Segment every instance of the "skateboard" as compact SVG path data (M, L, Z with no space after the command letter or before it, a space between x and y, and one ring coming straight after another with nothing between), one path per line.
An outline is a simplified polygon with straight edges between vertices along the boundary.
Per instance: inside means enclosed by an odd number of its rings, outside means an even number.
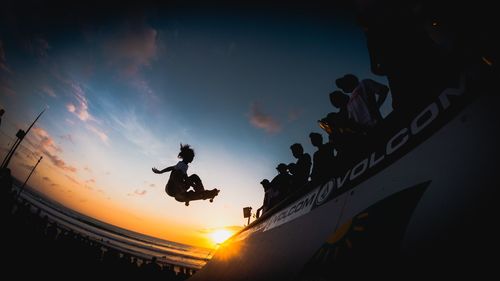
M188 206L190 201L211 199L208 201L213 202L214 196L215 198L218 194L220 190L214 188L214 189L210 190L206 190L202 192L199 192L189 191L183 196L176 197L175 199L180 202L185 202L185 205Z

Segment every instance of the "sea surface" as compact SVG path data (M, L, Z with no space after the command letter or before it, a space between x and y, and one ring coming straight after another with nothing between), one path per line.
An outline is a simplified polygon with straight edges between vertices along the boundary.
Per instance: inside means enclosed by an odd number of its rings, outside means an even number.
M115 248L120 250L148 260L155 255L160 263L166 263L175 266L199 269L205 265L213 253L213 249L202 248L183 244L152 237L111 225L71 210L55 202L49 200L41 195L26 188L23 192L21 196L28 201L34 206L42 210L40 216L47 215L50 220L56 222L61 227L69 229L87 236L91 239L99 241L105 246Z

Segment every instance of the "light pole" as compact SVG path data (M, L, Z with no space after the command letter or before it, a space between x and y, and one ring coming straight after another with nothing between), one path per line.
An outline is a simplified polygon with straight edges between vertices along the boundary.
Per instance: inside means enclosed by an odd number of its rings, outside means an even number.
M43 156L40 156L39 160L38 161L33 168L23 184L20 188L19 192L17 196L18 199L21 194L27 182L38 165L43 158Z
M10 161L12 157L17 149L19 145L35 123L44 112L45 108L37 117L30 126L27 130L26 132L22 130L19 130L16 135L17 139L14 143L12 147L9 152L4 159L1 167L2 169L7 168Z

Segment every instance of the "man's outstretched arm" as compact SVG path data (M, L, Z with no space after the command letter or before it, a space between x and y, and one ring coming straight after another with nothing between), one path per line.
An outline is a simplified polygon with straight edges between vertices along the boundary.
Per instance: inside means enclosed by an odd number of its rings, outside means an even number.
M260 214L264 207L263 205L262 207L258 208L256 214L256 219L258 219L259 218L261 214Z
M154 167L152 169L153 172L158 174L162 174L163 173L172 171L175 167L176 166L171 166L169 167L168 167L162 170L161 171Z

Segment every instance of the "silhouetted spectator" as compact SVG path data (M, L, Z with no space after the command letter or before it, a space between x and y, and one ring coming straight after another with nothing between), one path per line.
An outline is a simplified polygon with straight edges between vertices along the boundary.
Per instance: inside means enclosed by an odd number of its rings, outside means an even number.
M302 145L298 143L296 143L292 145L291 144L290 148L294 157L297 158L295 165L289 165L289 170L292 177L293 189L297 189L303 187L308 181L310 173L311 165L311 159L310 154L304 153Z
M51 240L56 240L58 235L57 222L52 222L48 228L47 227L46 233L47 237Z
M157 262L157 259L154 255L151 259L151 261L145 265L144 265L143 269L144 267L145 272L151 276L155 276L156 275L161 271L161 267L159 266Z
M279 163L276 168L278 173L271 181L270 186L271 184L271 189L275 190L275 196L272 200L274 205L274 201L278 202L284 199L288 195L290 194L292 183L292 176L288 172L288 166L283 163Z
M338 114L339 114L339 118L342 118L346 120L349 118L348 112L347 105L349 101L349 96L343 92L338 90L337 90L330 93L329 96L330 101L333 106L339 109Z
M386 86L370 79L365 79L361 81L353 74L345 74L343 77L336 79L336 85L346 93L352 93L347 104L348 117L359 124L369 128L373 127L383 119L380 113L379 109L386 99L389 88Z
M318 133L313 132L309 135L312 145L318 149L313 155L313 164L311 174L311 181L316 184L328 179L330 177L334 176L335 171L334 158L334 149L333 144L329 143L323 143L322 135Z
M269 210L271 206L271 200L274 195L270 183L268 179L263 179L260 183L264 189L265 194L264 196L263 205L259 208L257 210L256 214L256 218L260 218L261 213L263 214Z
M350 158L355 159L357 154L363 150L363 147L361 143L369 128L366 124L360 124L352 118L349 109L350 97L341 91L335 91L330 94L330 100L333 106L338 108L340 111L329 113L326 117L319 121L321 126L329 135L329 142L332 143L337 153L337 157L343 159Z
M346 94L341 91L337 90L329 94L330 102L334 107L339 109L338 112L328 114L326 118L322 119L322 120L330 122L331 129L336 128L342 128L342 130L348 130L359 133L366 131L367 127L364 125L357 122L349 116L348 104L349 104L350 97ZM332 133L327 131L330 135Z

